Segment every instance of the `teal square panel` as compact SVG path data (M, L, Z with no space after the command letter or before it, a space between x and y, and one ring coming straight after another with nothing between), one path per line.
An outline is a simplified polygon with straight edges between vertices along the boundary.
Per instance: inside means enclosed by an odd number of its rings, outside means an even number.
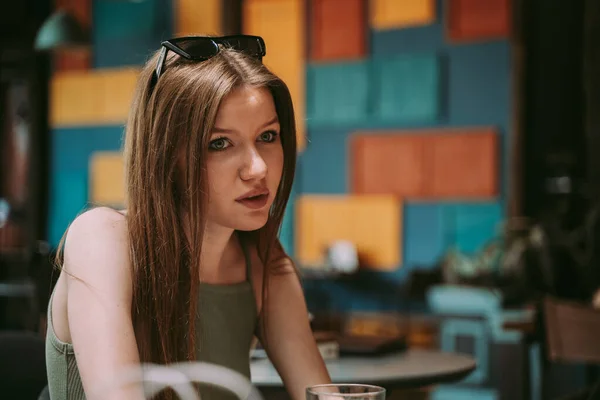
M100 41L138 37L150 37L166 28L167 22L166 17L172 13L167 12L163 0L127 1L101 0L95 0L93 3L93 34L95 41Z
M307 115L309 124L324 125L331 127L338 125L347 125L363 121L368 117L369 101L369 63L365 62L310 65L307 71Z
M446 226L448 226L447 236L458 250L468 253L475 252L479 250L490 241L499 236L500 225L503 220L503 208L501 203L497 202L483 202L479 203L465 203L449 205L445 206L446 213L444 218Z
M435 122L440 114L440 65L438 56L434 54L407 54L390 58L379 58L374 61L373 72L373 85L375 89L374 100L374 114L378 119L402 123Z
M173 9L172 0L119 1L109 0L94 0L93 5L93 29L92 33L93 51L93 64L95 68L105 68L129 65L140 65L144 63L154 50L159 50L161 40L171 38L173 29Z

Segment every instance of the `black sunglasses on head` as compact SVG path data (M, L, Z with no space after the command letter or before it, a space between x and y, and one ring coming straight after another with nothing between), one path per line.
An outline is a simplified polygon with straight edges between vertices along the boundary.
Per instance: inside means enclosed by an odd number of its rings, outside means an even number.
M157 63L154 80L158 80L164 69L168 51L172 51L185 59L196 61L205 61L217 55L220 51L220 45L229 48L242 52L261 61L266 54L266 48L264 40L260 36L244 35L232 35L230 36L215 37L195 36L181 37L168 40L161 42L161 53Z

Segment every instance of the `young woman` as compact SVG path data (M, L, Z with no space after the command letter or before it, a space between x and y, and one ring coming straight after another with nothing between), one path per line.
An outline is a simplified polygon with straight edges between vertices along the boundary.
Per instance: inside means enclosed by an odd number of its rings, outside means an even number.
M220 364L250 377L249 352L253 336L259 337L293 399L304 399L306 386L330 381L310 328L303 293L293 263L280 246L277 235L293 181L296 158L296 135L291 97L286 85L261 63L266 48L260 36L229 37L185 37L163 42L159 53L152 58L141 72L126 130L125 149L127 189L127 211L118 211L99 207L76 217L65 236L61 274L50 300L47 345L47 361L50 393L53 400L90 398L95 389L114 381L125 367L145 362L164 364L195 359ZM143 398L139 387L130 387L105 395L111 399ZM203 400L229 398L225 392L202 389Z

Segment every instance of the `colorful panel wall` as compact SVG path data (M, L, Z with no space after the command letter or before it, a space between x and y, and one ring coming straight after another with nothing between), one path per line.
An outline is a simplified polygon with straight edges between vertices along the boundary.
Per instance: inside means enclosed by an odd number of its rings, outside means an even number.
M495 237L504 216L507 182L506 168L511 131L511 48L508 39L511 24L509 0L486 0L485 8L475 0L244 0L242 10L243 32L264 36L267 44L266 65L283 78L292 92L297 118L300 148L296 180L280 234L284 247L303 266L320 265L323 246L334 237L352 232L367 255L369 272L402 282L414 268L431 268L450 247L473 253ZM97 152L118 152L139 66L159 47L160 40L175 34L223 33L223 1L157 0L124 3L105 0L90 2L87 15L92 31L93 44L88 62L57 63L52 85L53 166L50 241L56 245L69 221L90 203L117 203L124 193L101 178L119 166ZM364 237L368 224L376 224L383 232ZM370 198L386 198L381 204Z
M486 14L475 1L454 1L370 0L369 5L366 55L355 61L341 54L325 60L309 58L307 74L307 119L310 140L299 159L298 186L300 200L306 196L348 195L352 196L393 195L403 204L401 234L402 259L382 276L404 282L415 268L433 268L450 247L466 253L476 252L498 236L503 219L508 175L506 171L511 125L511 52L508 40L510 21L503 1L491 1L499 15ZM304 215L297 205L295 217L295 234L300 236ZM299 261L304 250L296 237L295 253ZM342 33L347 23L339 10L340 20L337 26ZM480 28L489 21L493 34ZM329 221L333 227L341 223L332 216ZM335 31L336 21L328 28Z

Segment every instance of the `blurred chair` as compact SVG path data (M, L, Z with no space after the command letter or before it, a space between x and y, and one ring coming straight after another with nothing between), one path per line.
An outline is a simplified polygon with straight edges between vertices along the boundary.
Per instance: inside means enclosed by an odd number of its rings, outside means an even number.
M468 353L476 358L477 364L476 370L464 380L457 384L440 386L432 392L431 400L478 399L486 400L508 398L498 389L512 386L518 397L525 395L525 389L514 388L514 384L502 384L497 380L509 379L508 374L499 378L492 376L492 364L498 365L492 361L493 346L508 344L519 344L522 340L522 333L514 331L504 331L503 324L502 295L490 289L449 285L438 285L430 288L427 293L427 302L431 311L440 317L439 342L442 351ZM514 399L514 393L507 396Z
M0 392L3 398L9 399L30 400L37 400L47 383L45 356L45 344L43 338L32 333L12 331L0 332Z
M547 390L548 371L551 363L578 364L584 364L590 366L600 366L600 311L583 304L546 297L543 302L541 312L542 329L540 329L543 339L544 349L544 356L542 368L542 391ZM599 381L591 386L569 396L560 398L574 400L600 398ZM543 399L549 398L549 393L544 393Z

